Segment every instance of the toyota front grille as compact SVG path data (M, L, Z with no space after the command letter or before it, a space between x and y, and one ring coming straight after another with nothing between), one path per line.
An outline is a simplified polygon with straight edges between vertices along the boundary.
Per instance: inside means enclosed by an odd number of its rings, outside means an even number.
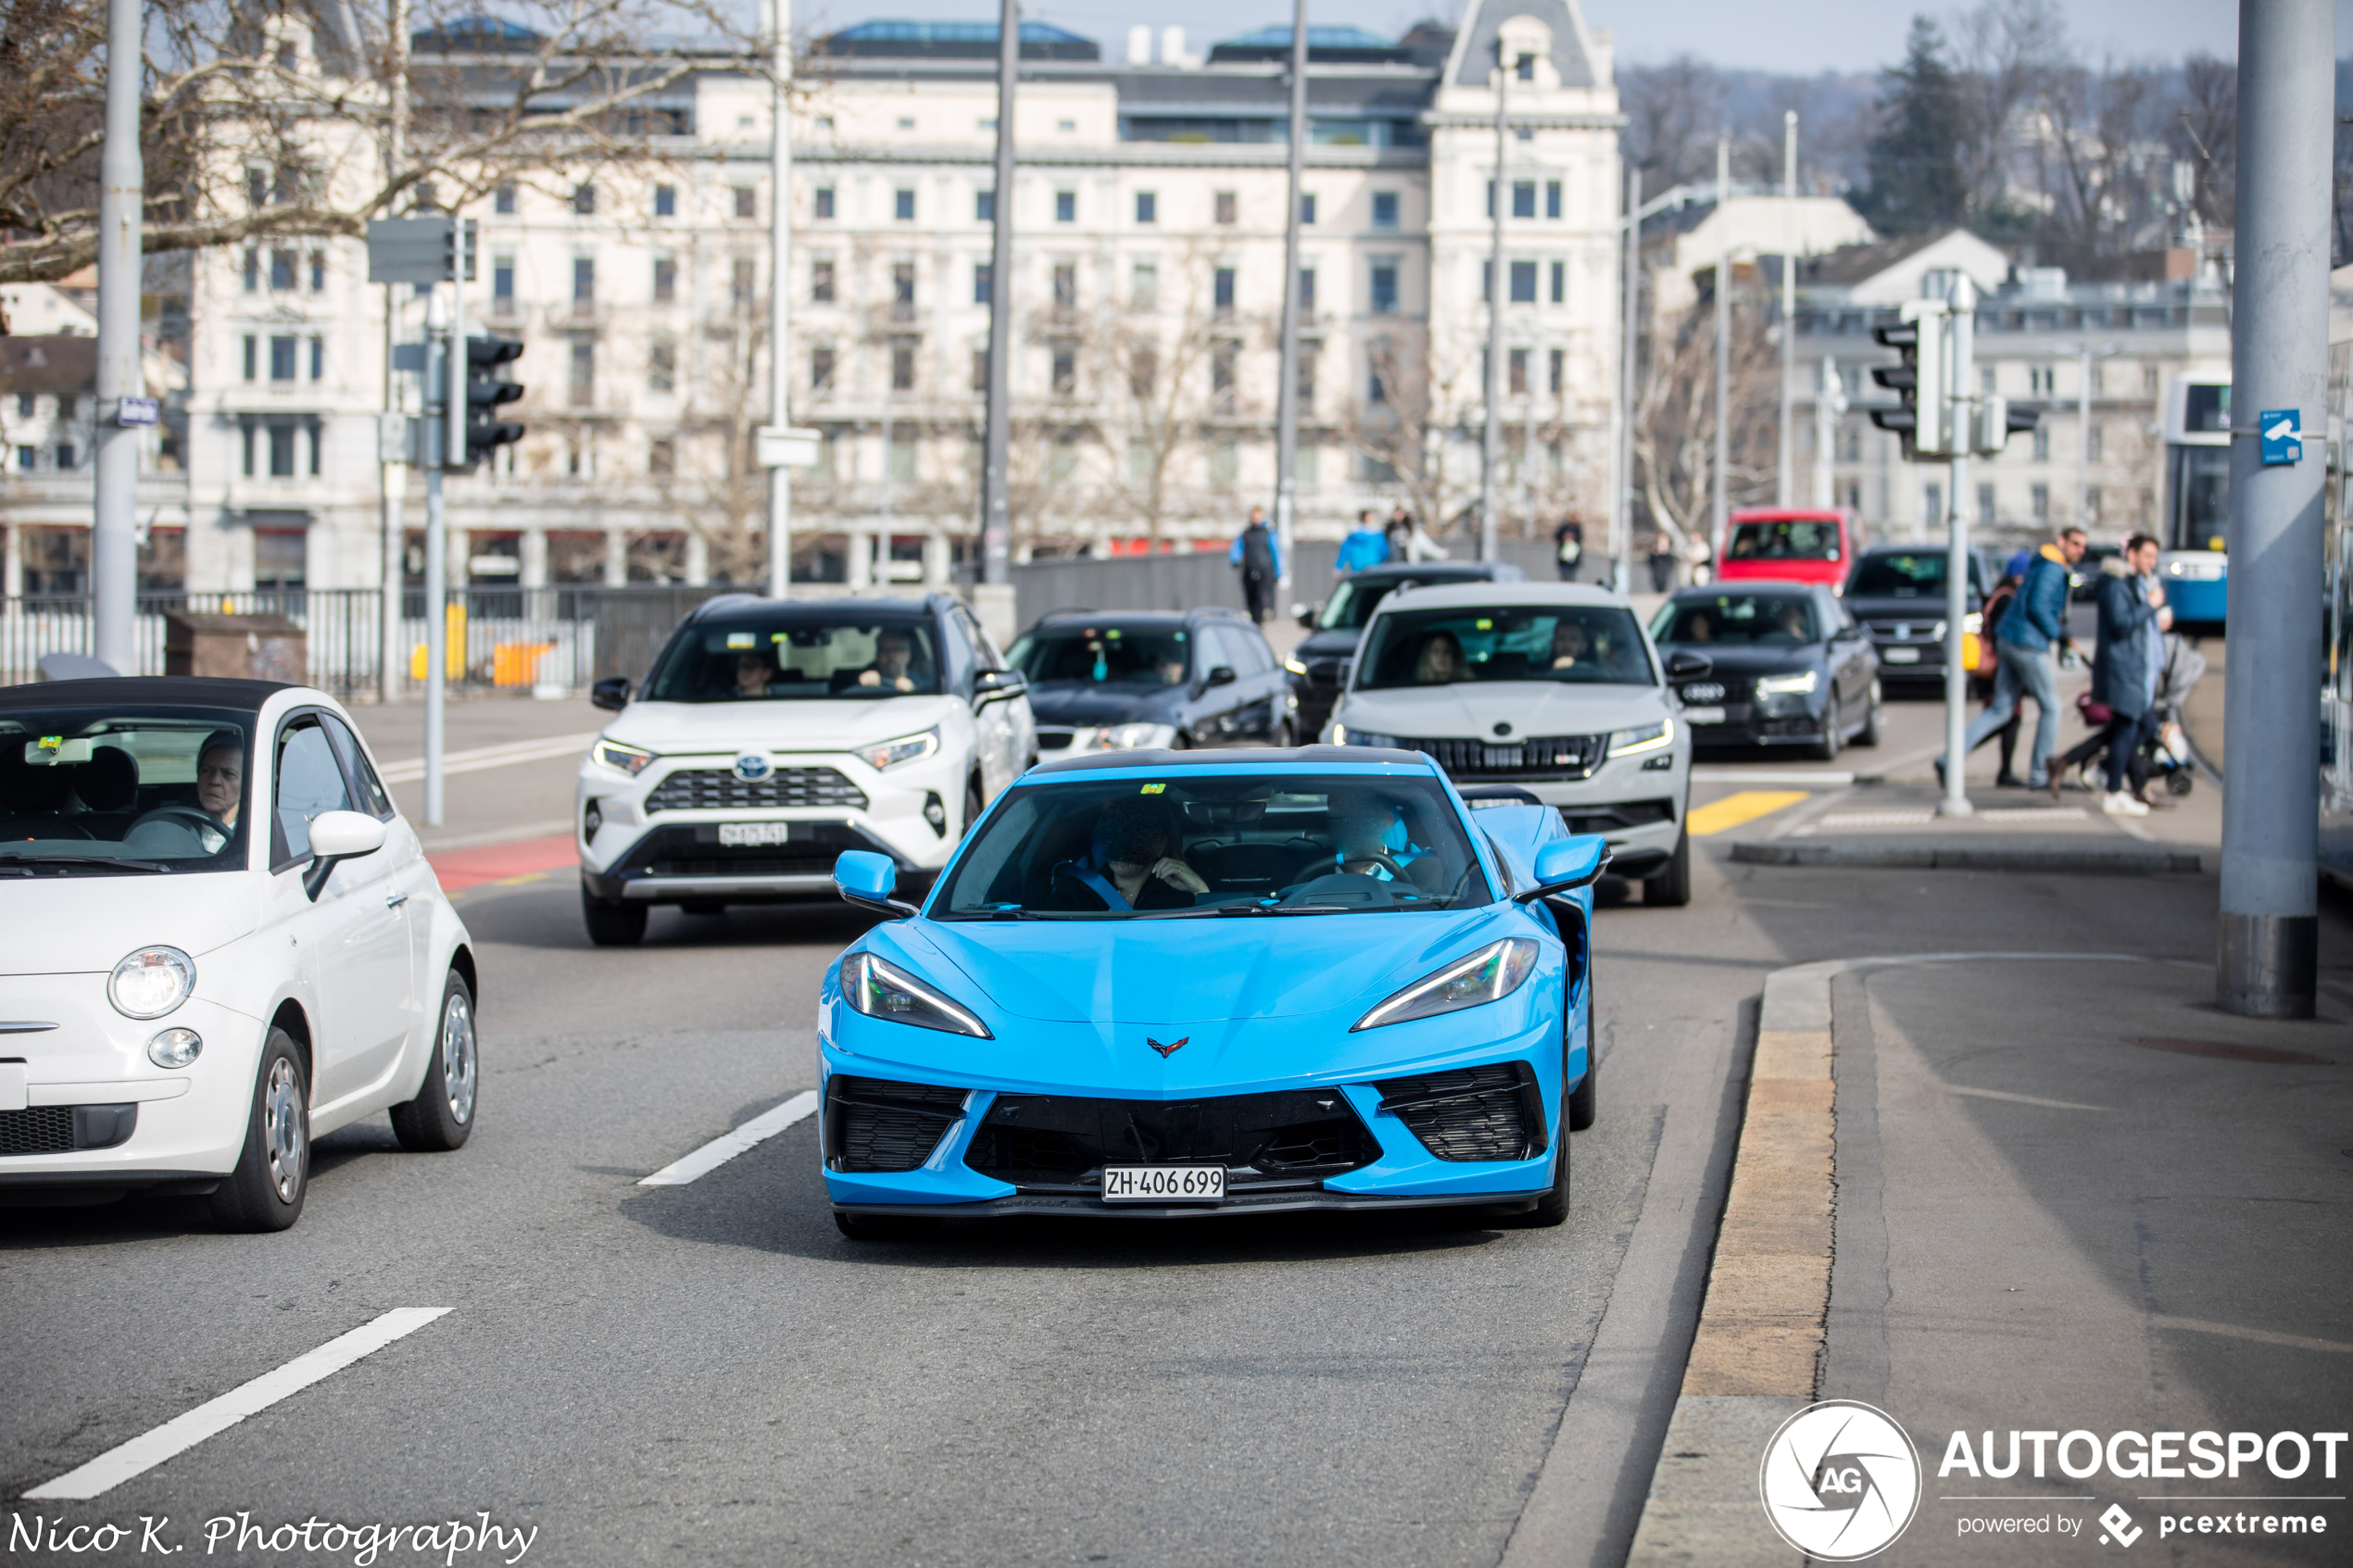
M758 809L806 807L865 809L869 800L844 774L830 767L779 767L762 779L748 781L738 777L731 768L680 769L664 777L647 799L648 812L697 809Z

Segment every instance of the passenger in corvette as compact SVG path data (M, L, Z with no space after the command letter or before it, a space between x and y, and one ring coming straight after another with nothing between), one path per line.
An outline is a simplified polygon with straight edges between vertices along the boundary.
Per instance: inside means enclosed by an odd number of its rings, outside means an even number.
M1208 884L1182 859L1171 854L1172 835L1164 818L1154 803L1138 798L1114 801L1105 808L1097 821L1088 854L1083 859L1062 862L1055 867L1047 909L1077 912L1121 912L1190 908L1196 896L1208 892Z
M854 674L845 671L837 673L832 684L834 690L883 687L912 694L919 689L919 682L913 668L913 639L902 630L885 629L876 635L875 658L871 665Z
M183 857L215 854L227 844L237 824L241 807L245 748L242 735L233 731L219 731L208 736L198 753L195 805L172 805L146 813L124 834L123 847L154 854Z

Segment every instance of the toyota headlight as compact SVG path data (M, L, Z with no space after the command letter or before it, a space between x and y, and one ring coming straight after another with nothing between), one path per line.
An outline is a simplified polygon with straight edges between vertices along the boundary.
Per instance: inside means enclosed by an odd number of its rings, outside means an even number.
M193 960L182 951L166 945L139 949L123 958L115 967L107 984L108 999L118 1011L132 1019L154 1019L170 1013L185 1000L193 989L196 971Z
M1131 722L1109 726L1101 731L1100 745L1108 749L1142 749L1170 746L1176 737L1176 730L1173 725L1146 722Z
M930 757L938 752L942 744L940 730L937 727L920 734L853 749L851 754L879 771Z
M592 749L592 757L599 764L633 777L642 773L646 768L658 759L658 754L642 748L608 739L599 739Z
M1671 720L1613 732L1608 738L1607 757L1611 759L1657 750L1670 746L1673 740L1673 729Z
M994 1038L988 1029L973 1013L871 953L858 951L845 959L840 974L843 997L854 1010L867 1016L984 1039Z
M1434 1016L1497 1001L1516 990L1534 970L1539 946L1532 938L1517 937L1500 940L1393 994L1353 1024L1351 1033Z
M1793 695L1808 695L1816 691L1819 683L1818 671L1809 670L1799 673L1763 677L1756 681L1755 690L1758 696Z

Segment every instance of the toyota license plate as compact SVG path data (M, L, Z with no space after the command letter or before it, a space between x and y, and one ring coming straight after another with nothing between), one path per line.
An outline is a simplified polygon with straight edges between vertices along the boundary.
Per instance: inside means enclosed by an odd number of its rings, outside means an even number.
M1686 721L1695 726L1719 724L1726 722L1726 709L1719 706L1685 708L1681 712Z
M1102 1198L1105 1202L1222 1202L1226 1196L1226 1167L1216 1165L1105 1166L1102 1174Z
M1892 664L1918 664L1920 660L1921 654L1919 648L1897 646L1882 648L1881 656L1883 661Z
M789 843L791 823L786 822L721 823L718 830L718 841L722 846L739 847L780 846Z

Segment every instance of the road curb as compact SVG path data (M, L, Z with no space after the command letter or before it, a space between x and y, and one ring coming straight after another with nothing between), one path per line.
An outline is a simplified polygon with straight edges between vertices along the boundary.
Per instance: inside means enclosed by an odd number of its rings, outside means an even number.
M2155 843L2095 843L2063 845L2012 839L1943 840L1891 837L1882 839L1791 839L1740 841L1730 847L1732 861L1764 865L1862 868L2044 872L2138 874L2200 872L2204 864L2199 851Z
M1645 1568L1688 1563L1727 1568L1795 1563L1799 1556L1765 1528L1756 1492L1757 1469L1769 1436L1781 1421L1813 1401L1827 1323L1833 1238L1835 1110L1831 990L1833 963L1779 970L1766 979L1757 1040L1731 1179L1692 1348L1629 1561Z

